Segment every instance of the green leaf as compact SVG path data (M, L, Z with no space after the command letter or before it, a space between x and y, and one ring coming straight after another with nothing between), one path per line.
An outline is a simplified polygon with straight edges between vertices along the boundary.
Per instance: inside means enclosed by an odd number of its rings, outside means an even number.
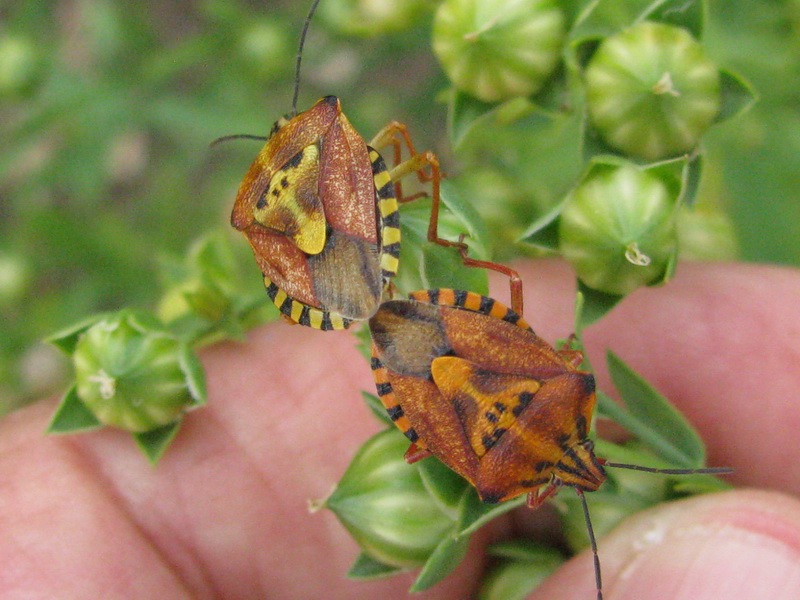
M77 386L73 383L62 399L48 427L47 432L56 434L65 433L72 433L100 428L102 425L94 415L81 401L77 394Z
M440 506L443 512L456 518L456 510L460 504L465 492L471 485L435 457L430 457L417 463L423 484L431 496Z
M468 236L464 241L470 245L470 254L473 258L484 259L488 258L487 241L489 237L488 230L480 215L471 203L462 196L457 186L447 180L442 180L440 190L440 201L455 217L460 225L464 226L463 232Z
M364 552L361 552L345 576L350 579L368 581L392 576L407 571L405 569L384 564L371 557Z
M470 95L453 88L450 93L450 100L448 114L448 129L451 146L456 151L472 129L476 126L477 122L495 110L499 105L495 103L486 103Z
M487 554L498 559L483 579L477 600L524 600L548 576L564 562L564 556L557 550L526 539L517 539L491 545L487 550Z
M181 421L176 421L157 429L146 432L132 434L137 445L147 457L151 464L155 465L159 460L169 445L176 435L180 427Z
M494 543L487 548L487 555L499 558L503 558L522 561L543 561L548 559L557 557L559 563L564 561L564 556L557 550L549 546L545 546L530 539L524 538L522 539L515 539Z
M677 206L683 199L683 193L686 188L686 184L689 178L689 168L690 162L685 156L681 156L643 166L642 170L659 179L665 186Z
M703 0L655 0L638 16L637 21L647 20L660 22L684 28L691 32L696 39L700 39L703 34L706 9Z
M413 594L430 588L442 580L458 566L466 554L468 547L469 535L447 535L436 548L426 562L414 583L409 590Z
M178 358L181 369L186 379L187 386L194 402L195 408L205 404L207 399L207 395L204 370L202 364L193 349L187 344L182 344L179 350L179 354Z
M519 238L518 241L528 244L537 249L550 252L557 252L559 247L558 224L558 218L570 198L565 195L563 200L550 209L533 222Z
M578 279L578 293L581 310L576 315L576 321L575 330L577 334L590 325L599 320L614 308L624 297L621 295L609 294L592 289L587 286Z
M402 258L398 275L395 279L395 285L401 290L406 292L421 289L442 288L465 289L484 294L488 291L488 279L485 269L465 266L458 251L453 248L447 248L428 242L427 235L431 204L430 199L422 199L403 206L401 210ZM468 226L448 210L441 213L439 220L439 237L456 241L461 233L467 233L470 227L481 237L480 226L475 225L474 221Z
M685 468L699 468L705 463L705 448L699 435L678 411L646 381L612 352L608 352L607 361L610 375L628 411L621 421L617 421L651 448L660 456L672 464ZM601 399L604 412L610 408L608 404L611 400ZM610 410L617 413L616 417L620 416L619 411Z
M715 120L718 123L740 115L750 109L758 100L758 96L751 84L739 75L724 69L720 69L720 87L722 102L719 114Z
M47 343L54 345L67 355L72 354L81 334L96 323L102 320L111 314L106 312L93 315L82 320L55 333L44 340Z
M362 397L368 408L372 413L382 424L393 427L394 425L385 408L378 397L368 392L362 391L361 393Z
M509 501L497 504L488 504L481 501L478 496L476 491L471 487L465 491L459 510L459 530L462 535L468 535L475 532L481 527L490 521L520 506L524 505L526 497L523 495Z

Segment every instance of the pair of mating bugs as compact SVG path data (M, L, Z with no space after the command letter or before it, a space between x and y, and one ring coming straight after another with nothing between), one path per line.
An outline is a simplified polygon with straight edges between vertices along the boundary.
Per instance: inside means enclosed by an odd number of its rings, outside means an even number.
M409 463L433 455L471 483L485 502L501 502L527 493L527 505L535 509L563 485L573 487L581 498L594 556L597 596L602 599L599 559L583 492L596 490L603 483L607 466L667 473L728 472L724 469L666 470L611 463L595 456L588 434L595 404L595 379L580 368L582 353L567 349L557 350L538 337L522 317L522 288L518 275L504 266L468 258L465 244L438 238L439 161L431 152L417 153L404 126L393 121L367 144L344 116L338 99L328 95L306 111L279 120L241 184L231 216L232 225L246 235L263 275L268 295L289 321L324 330L348 328L354 321L367 321L372 337L372 368L379 396L391 419L412 443L405 457ZM412 173L431 184L432 207L428 233L429 242L458 248L466 265L497 270L511 277L511 308L473 292L442 289L413 292L407 300L382 300L398 267L400 250L399 203L416 197L404 198L399 180ZM391 147L394 163L390 170L376 148ZM317 1L306 20L297 61L298 75L306 30ZM403 146L411 157L401 161Z

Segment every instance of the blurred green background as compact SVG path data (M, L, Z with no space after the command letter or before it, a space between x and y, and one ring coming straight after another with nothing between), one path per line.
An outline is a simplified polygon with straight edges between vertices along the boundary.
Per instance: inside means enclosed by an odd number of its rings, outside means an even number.
M238 184L261 144L244 141L208 148L213 139L231 133L266 134L277 118L290 110L297 38L308 6L306 1L206 1L6 0L0 7L0 348L0 414L30 399L59 390L67 371L56 352L38 340L92 312L126 306L152 306L162 293L160 267L166 257L183 255L192 240L211 229L226 226ZM453 155L446 136L447 108L441 97L448 84L430 52L430 23L436 1L323 0L307 42L299 105L301 111L322 95L337 94L354 126L368 138L390 119L406 122L419 148L431 148L441 156L447 172L474 194L499 237L510 240L565 191L560 184L544 190L536 171L558 172L560 155L540 143L535 156L525 138L525 124L486 126ZM701 202L725 212L735 228L742 260L799 265L800 256L800 0L712 0L704 42L713 60L749 79L761 99L750 112L713 129L704 140L707 157ZM244 261L252 261L244 239L236 238ZM506 244L500 254L507 259L515 250ZM561 169L572 179L571 163Z

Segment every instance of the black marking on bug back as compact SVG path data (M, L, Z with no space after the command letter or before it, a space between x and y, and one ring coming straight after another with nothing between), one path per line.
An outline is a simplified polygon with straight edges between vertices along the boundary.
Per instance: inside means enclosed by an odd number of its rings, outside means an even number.
M491 298L485 296L481 296L479 311L484 314L488 315L491 311L495 303L495 300Z
M492 492L484 493L486 492L480 494L482 502L489 504L495 504L499 503L504 494L497 492Z
M260 210L266 207L268 203L266 195L268 190L265 190L259 197L256 204L256 208Z
M395 211L383 218L383 225L388 227L399 228L400 226L400 220L399 211Z
M483 435L481 442L487 452L498 442L500 438L507 430L504 428L497 428L489 435Z
M499 417L491 411L484 412L484 416L490 423L495 424L499 421Z
M386 382L382 383L376 383L376 390L379 397L383 397L392 393L393 389L391 383Z
M370 362L371 370L375 371L383 368L383 365L381 361L377 357L373 356L372 356L370 360Z
M467 291L461 290L454 290L454 305L457 307L462 308L465 306L468 295Z
M378 199L388 199L394 197L394 183L390 180L384 185L376 191Z
M333 325L330 318L330 313L324 310L320 329L327 331L333 329Z
M305 148L298 152L291 158L281 167L280 171L286 171L297 168L301 164L304 154Z
M308 306L303 305L303 306L298 322L300 325L307 326L311 326L310 315L310 310Z
M496 409L498 413L502 414L507 410L507 406L504 403L500 402L495 402L494 404L494 408Z
M382 247L382 252L389 254L395 257L399 257L400 251L400 243L394 243L386 246Z
M374 157L371 162L372 174L374 175L388 170L386 166L385 162L383 158L377 150L368 145L367 148L369 152L375 152Z
M275 133L288 124L289 120L292 118L291 115L285 115L276 121L273 125L267 137L267 139L271 138Z
M577 418L575 423L578 436L578 438L582 440L586 438L588 434L587 421L583 415L579 415Z
M385 410L388 415L393 422L403 417L405 413L399 404Z
M419 436L413 427L412 427L403 432L405 436L410 442L414 443L418 441L419 440Z
M538 461L534 466L534 470L538 473L540 473L547 469L553 468L554 463L550 461Z
M270 299L274 302L274 300L279 291L278 287L274 282L270 282L269 286L265 289Z
M526 407L530 404L534 397L533 393L526 391L522 391L518 396L518 404L513 408L512 412L515 417L519 417Z
M582 377L582 381L585 393L590 394L595 392L596 386L595 379L593 375L589 373L581 373Z
M281 313L287 316L291 317L293 303L295 303L291 297L287 296L280 305L279 309Z
M510 323L516 325L521 318L517 313L510 309L508 309L502 320Z

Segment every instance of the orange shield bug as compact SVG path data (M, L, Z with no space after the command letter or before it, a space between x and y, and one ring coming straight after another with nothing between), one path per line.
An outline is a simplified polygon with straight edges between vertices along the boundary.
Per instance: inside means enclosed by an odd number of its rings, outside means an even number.
M433 455L473 485L484 503L502 502L527 493L527 506L534 509L564 485L574 488L580 498L594 556L597 596L602 599L602 585L596 544L583 492L597 490L606 478L606 466L673 474L700 473L726 474L730 469L658 469L609 462L595 456L588 434L595 405L595 381L592 374L581 370L582 353L567 349L557 350L538 337L520 315L522 295L518 277L512 279L512 309L492 299L471 292L440 289L413 292L407 300L385 301L368 322L372 338L372 368L379 397L393 422L412 443L405 456L408 463ZM501 265L468 260L468 264L482 266L517 275Z
M436 223L438 214L440 173L438 157L429 152L417 153L404 125L394 121L382 129L368 145L343 114L339 100L332 95L321 99L308 110L297 115L296 107L300 65L306 31L319 0L310 9L301 37L292 114L278 121L241 183L231 215L232 226L245 234L252 248L270 298L289 321L324 330L347 328L354 321L367 319L377 310L387 283L397 273L400 243L398 203L415 197L404 198L398 179L415 172L421 181L431 181L432 207L428 239L445 246L457 244L437 238ZM389 170L376 148L393 147L394 167ZM411 157L401 161L403 145Z

